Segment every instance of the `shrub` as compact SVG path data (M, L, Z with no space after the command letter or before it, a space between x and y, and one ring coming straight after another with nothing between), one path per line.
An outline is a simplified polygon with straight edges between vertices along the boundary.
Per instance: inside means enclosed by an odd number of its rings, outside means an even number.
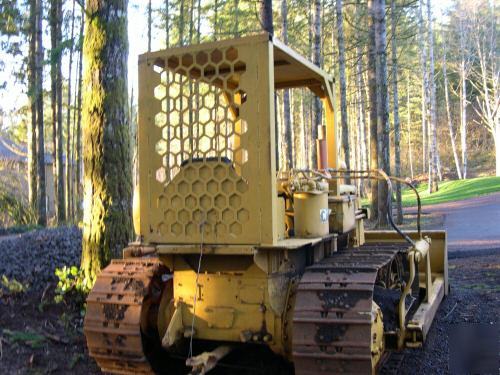
M24 226L36 223L36 219L37 219L35 210L31 207L24 201L5 189L0 186L0 212L2 212L4 217L0 218L1 220L10 225L19 226Z
M83 306L86 298L90 290L86 285L83 274L83 271L76 266L67 267L66 265L61 268L56 268L55 273L59 281L55 290L55 295L54 299L56 303L60 303L68 297L80 306Z

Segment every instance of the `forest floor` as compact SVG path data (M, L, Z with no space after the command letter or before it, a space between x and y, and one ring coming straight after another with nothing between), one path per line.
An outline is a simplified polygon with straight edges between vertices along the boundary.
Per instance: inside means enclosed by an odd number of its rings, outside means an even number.
M55 269L64 265L71 266L79 263L81 234L77 228L58 228L31 232L7 237L0 237L0 277L5 274L9 280L0 282L0 374L98 374L99 370L95 363L88 355L82 330L82 313L78 304L71 302L56 303L54 299L57 280L54 274ZM483 250L467 250L467 243L463 248L451 250L449 254L449 276L451 288L450 294L440 306L424 347L420 349L406 350L381 371L386 374L450 374L449 361L454 332L464 324L481 323L492 326L492 331L498 330L498 308L500 300L500 247ZM222 366L210 373L217 374L246 374L240 368L231 372L230 367ZM438 216L425 222L425 227L438 228L447 222ZM235 363L235 359L230 355L221 364ZM471 221L471 226L480 224ZM15 277L19 284L12 282Z
M55 302L55 289L58 281L55 272L56 268L78 265L81 252L81 233L77 228L61 227L62 228L37 230L21 234L11 234L0 237L0 313L0 374L88 374L99 373L94 361L88 357L82 329L83 320L79 305L74 302Z

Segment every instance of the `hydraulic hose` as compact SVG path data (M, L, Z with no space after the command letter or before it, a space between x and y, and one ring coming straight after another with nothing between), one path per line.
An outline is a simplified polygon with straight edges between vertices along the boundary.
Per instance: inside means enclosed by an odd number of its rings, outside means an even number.
M301 169L291 170L292 173L299 173L305 176L308 173L320 178L328 180L343 178L344 175L350 175L351 178L356 179L365 179L382 180L386 182L388 190L387 199L387 217L391 226L401 237L414 246L415 242L409 236L402 232L393 220L392 205L392 196L393 190L392 181L396 181L405 184L413 191L416 196L417 202L417 230L419 238L422 239L421 226L421 199L417 190L413 184L406 180L401 178L387 175L384 171L379 169L373 170L345 170L329 169L323 170Z
M387 217L390 224L400 236L412 245L416 243L407 235L400 230L398 226L394 223L392 211L392 195L393 189L391 180L401 182L410 187L415 194L417 199L417 230L419 238L422 239L421 228L421 200L418 192L414 185L404 179L392 176L388 176L383 170L362 170L358 171L354 170L342 170L328 169L327 171L332 173L343 175L349 174L351 178L357 179L358 178L365 178L379 180L384 180L386 183L388 188L387 201L387 209L388 207ZM341 178L341 176L332 176L329 178ZM373 174L377 174L379 176L373 176Z

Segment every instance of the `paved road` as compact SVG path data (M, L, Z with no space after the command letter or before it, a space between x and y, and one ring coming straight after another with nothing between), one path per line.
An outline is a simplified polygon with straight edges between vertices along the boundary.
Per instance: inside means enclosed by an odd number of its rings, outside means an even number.
M423 212L444 215L444 220L443 227L448 231L448 249L452 251L470 250L500 248L500 192L488 195L469 199L461 201L425 206L423 208ZM411 208L407 212L413 212L415 208Z

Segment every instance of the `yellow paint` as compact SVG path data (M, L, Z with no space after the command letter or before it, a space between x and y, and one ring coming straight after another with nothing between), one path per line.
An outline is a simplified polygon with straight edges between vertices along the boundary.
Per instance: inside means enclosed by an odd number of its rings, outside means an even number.
M243 38L176 48L141 55L139 59L139 116L138 139L139 182L134 200L134 224L143 241L155 247L163 262L173 274L173 301L163 301L159 321L165 347L171 346L181 335L208 340L266 343L275 352L291 357L291 331L294 300L293 291L305 268L337 250L337 234L349 232L354 245L362 245L365 239L362 219L356 217L359 203L354 194L344 195L348 191L335 179L328 180L330 207L335 211L329 226L328 217L321 231L312 216L318 209L307 199L312 213L296 218L298 202L286 201L278 193L276 171L276 147L274 93L279 88L306 87L323 100L326 123L327 163L330 168L338 168L337 124L335 119L333 78L281 43L265 34ZM446 238L441 232L428 233L432 240L427 262L421 262L420 267L430 264L429 278L420 280L425 285L433 285L441 280L447 286ZM372 329L372 360L374 367L384 352L382 312L374 303ZM432 297L441 289L432 287L428 303L415 324L427 327L438 297ZM289 228L314 228L313 238L288 237L285 228L285 214ZM394 232L366 233L366 241L402 241ZM321 208L328 209L329 200L325 192ZM200 271L197 275L201 252Z
M263 34L256 36L170 49L141 55L139 59L139 109L138 144L139 184L134 201L134 221L136 230L145 242L172 244L230 244L273 245L283 238L282 225L284 218L280 213L276 185L274 89L294 87L307 87L325 101L330 167L336 167L337 147L333 109L333 78L283 44Z

